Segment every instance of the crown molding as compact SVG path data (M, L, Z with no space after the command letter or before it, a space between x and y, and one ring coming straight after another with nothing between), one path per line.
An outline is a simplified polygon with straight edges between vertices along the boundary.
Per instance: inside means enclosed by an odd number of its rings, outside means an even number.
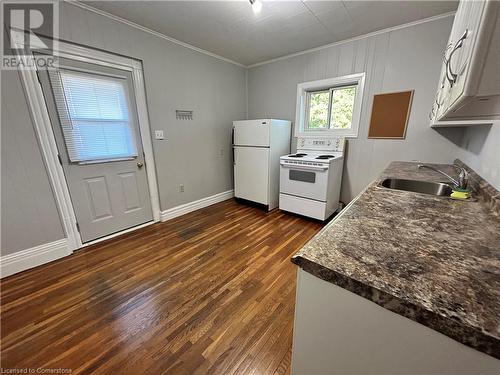
M426 23L449 17L454 16L456 12L453 11L407 23L379 30L351 38L331 43L313 48L297 52L279 57L246 66L248 69L260 66L306 54L318 51L332 47L372 37L383 34Z
M131 21L125 19L94 7L83 3L78 0L63 0L67 3L80 8L122 23L158 37L164 39L173 43L189 49L209 56L241 67L246 68L247 66L232 60L216 54L181 41L149 28L143 26Z

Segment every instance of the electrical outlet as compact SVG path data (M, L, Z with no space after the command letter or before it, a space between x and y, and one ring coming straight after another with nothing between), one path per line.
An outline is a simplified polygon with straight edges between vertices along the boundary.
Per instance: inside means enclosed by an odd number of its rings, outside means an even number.
M164 138L164 131L162 130L155 130L155 139L158 140L163 140Z
M179 189L180 193L184 193L184 184L180 184L179 187Z

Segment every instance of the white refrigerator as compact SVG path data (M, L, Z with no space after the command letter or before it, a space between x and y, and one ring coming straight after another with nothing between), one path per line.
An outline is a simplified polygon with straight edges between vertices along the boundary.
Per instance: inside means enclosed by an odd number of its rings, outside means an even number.
M258 119L256 120L233 121L233 151L234 173L234 187L235 197L265 205L271 210L279 206L279 180L280 168L279 157L290 153L291 121L272 119Z

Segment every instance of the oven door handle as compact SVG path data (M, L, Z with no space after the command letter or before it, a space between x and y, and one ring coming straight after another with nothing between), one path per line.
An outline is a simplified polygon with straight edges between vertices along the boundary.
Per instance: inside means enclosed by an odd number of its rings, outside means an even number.
M305 165L289 164L285 162L280 162L280 165L286 168L289 168L297 170L306 170L323 171L328 169L328 166L319 166Z

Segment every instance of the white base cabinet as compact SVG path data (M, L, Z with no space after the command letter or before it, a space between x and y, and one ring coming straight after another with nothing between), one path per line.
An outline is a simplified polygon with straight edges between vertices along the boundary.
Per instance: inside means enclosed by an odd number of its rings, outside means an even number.
M474 374L489 375L500 375L500 360L464 345L440 333L390 311L374 303L331 283L322 280L298 268L294 332L292 354L292 375L364 375L470 375Z

